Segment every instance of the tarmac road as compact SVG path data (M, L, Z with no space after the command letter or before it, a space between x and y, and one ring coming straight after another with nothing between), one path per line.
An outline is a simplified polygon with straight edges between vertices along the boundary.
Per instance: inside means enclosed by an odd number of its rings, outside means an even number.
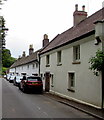
M91 116L87 114L77 110L71 107L58 102L53 99L50 98L45 96L44 94L40 94L32 93L28 94L24 93L18 89L19 88L15 86L11 83L10 83L4 79L2 79L2 118L83 118L89 118L86 120L93 118L92 116ZM94 120L98 120L99 119L95 119L94 117Z

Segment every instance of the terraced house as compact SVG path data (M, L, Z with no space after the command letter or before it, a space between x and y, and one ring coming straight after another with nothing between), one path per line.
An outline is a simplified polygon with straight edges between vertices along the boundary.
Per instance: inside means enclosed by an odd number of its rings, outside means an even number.
M19 57L16 62L12 65L10 69L10 73L19 74L19 75L23 74L30 75L38 75L39 71L39 60L38 56L39 50L35 52L34 51L33 47L31 44L29 50L29 54L30 55L26 56L25 52L23 52L22 57Z
M41 50L45 47L46 47L49 42L49 41L48 37L45 33L43 37L42 48L34 52L33 45L30 45L29 48L29 54L27 57L24 50L22 56L20 56L17 60L10 68L9 73L14 74L23 75L21 74L32 75L39 75L40 71L40 61L39 54Z
M104 108L104 95L103 91L104 89L104 85L102 81L101 73L99 71L99 76L95 76L91 70L89 68L90 64L89 63L89 59L93 56L94 56L96 52L98 49L102 50L104 46L104 32L102 28L104 27L104 8L101 9L95 13L88 17L86 12L85 11L85 6L82 6L82 10L80 12L78 9L78 5L75 5L75 10L73 14L73 26L69 29L60 34L57 35L40 53L40 73L44 83L44 87L45 91L48 91L54 94L79 102L100 108Z

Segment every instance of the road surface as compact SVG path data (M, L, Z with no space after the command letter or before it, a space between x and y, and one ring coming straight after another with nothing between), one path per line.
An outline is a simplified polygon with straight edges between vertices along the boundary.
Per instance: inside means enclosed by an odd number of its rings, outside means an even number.
M10 83L4 79L2 79L2 118L89 118L93 118L93 117L87 114L77 110L73 108L58 102L53 99L50 98L45 96L44 94L40 94L32 93L28 94L24 93L18 89L19 88L15 86L11 83Z

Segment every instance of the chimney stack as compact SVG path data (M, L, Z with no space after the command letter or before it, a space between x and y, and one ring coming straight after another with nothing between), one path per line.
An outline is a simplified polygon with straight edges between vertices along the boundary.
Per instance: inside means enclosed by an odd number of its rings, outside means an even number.
M44 34L43 39L43 47L47 47L46 46L49 42L48 35L46 34Z
M73 22L74 26L75 26L83 20L87 18L87 12L85 12L85 5L82 6L82 11L79 11L78 8L78 4L76 4L75 7L75 12L73 13L74 21Z
M85 11L85 5L82 6L82 11Z
M29 54L30 56L33 52L35 50L33 49L33 45L30 45L29 48Z
M26 54L24 50L22 56L22 57L26 57Z
M78 4L76 4L75 7L75 11L78 11Z

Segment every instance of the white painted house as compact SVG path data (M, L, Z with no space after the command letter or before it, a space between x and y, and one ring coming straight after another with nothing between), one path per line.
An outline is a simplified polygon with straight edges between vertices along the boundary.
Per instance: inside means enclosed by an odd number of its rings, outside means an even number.
M75 11L73 15L74 19L73 26L69 29L60 34L59 34L41 51L40 56L40 73L44 83L44 87L45 91L48 91L54 94L79 102L90 105L95 107L100 108L104 107L104 102L103 104L104 99L102 91L104 91L104 83L102 86L102 80L101 73L99 73L99 76L95 76L91 70L88 68L90 67L89 60L92 56L94 56L96 52L99 48L101 51L104 46L104 35L103 31L102 26L104 27L104 20L103 22L104 16L101 14L104 13L104 8L103 8L92 15L88 17L87 16L87 12L85 12L85 6L82 6L82 10L80 12L78 9L78 5L75 6Z
M31 75L35 74L33 75L38 75L39 73L39 60L38 56L39 50L35 52L32 51L34 50L32 45L31 44L29 50L29 54L30 55L26 56L24 51L22 57L18 58L16 62L10 67L10 72L9 70L10 73L22 75L21 74Z
M9 72L11 74L16 74L23 75L21 74L32 75L39 75L40 71L40 65L39 54L42 49L40 49L34 52L33 45L30 45L29 50L29 54L30 55L26 56L24 51L21 58L20 56L15 63L10 67ZM43 48L46 47L49 42L48 36L45 34L43 38L42 48L43 46Z

